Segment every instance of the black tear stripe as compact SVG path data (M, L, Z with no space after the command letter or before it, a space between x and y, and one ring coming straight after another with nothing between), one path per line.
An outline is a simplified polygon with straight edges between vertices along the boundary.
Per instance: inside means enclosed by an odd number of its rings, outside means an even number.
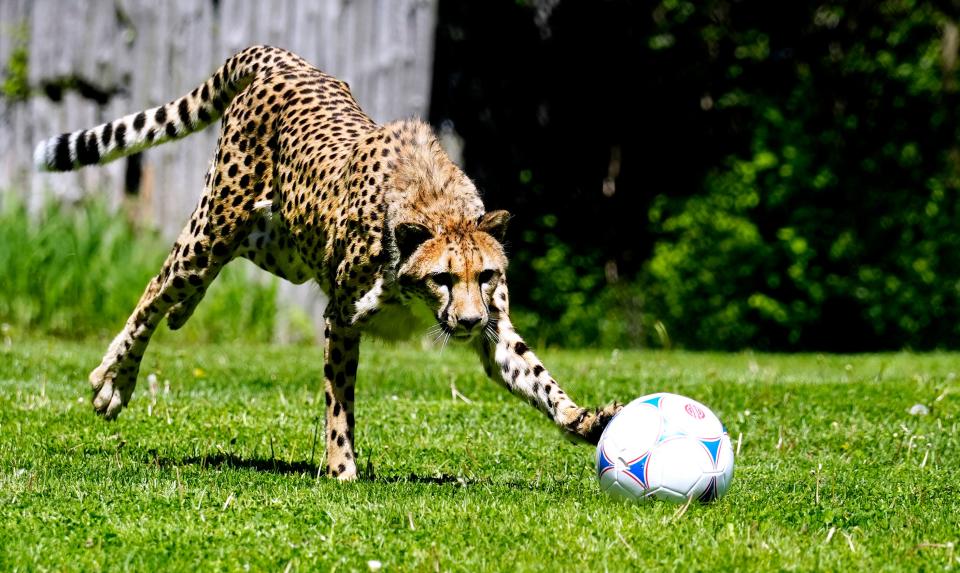
M60 135L56 144L53 166L56 170L64 171L72 169L72 161L70 157L70 153L69 144L70 134L64 134Z

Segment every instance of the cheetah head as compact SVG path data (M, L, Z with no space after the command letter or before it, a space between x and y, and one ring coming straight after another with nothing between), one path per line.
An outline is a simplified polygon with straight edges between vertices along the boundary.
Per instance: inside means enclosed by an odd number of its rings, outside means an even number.
M423 300L432 311L441 331L458 340L469 340L483 332L491 318L491 304L496 287L504 281L507 261L502 244L509 215L505 210L488 212L474 221L438 232L418 223L399 223L395 229L396 245L401 255L397 281L403 290Z

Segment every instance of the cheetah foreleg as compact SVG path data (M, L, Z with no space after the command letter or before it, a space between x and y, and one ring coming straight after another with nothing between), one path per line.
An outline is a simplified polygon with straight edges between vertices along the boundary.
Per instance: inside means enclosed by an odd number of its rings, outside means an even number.
M93 394L92 404L96 412L108 419L114 419L129 402L135 388L141 360L152 334L155 330L162 316L162 312L152 305L160 281L156 278L151 281L137 309L128 320L124 328L111 343L99 366L90 373L89 378Z
M327 475L346 482L357 478L357 470L354 447L354 392L359 353L360 336L358 330L331 318L326 318L324 379L326 412L325 416L327 468Z
M501 281L493 298L488 335L477 340L475 345L488 376L502 384L513 393L525 399L549 417L566 432L590 443L596 443L608 422L623 406L614 402L602 408L584 408L577 405L565 392L515 330L509 318L507 302L506 283Z

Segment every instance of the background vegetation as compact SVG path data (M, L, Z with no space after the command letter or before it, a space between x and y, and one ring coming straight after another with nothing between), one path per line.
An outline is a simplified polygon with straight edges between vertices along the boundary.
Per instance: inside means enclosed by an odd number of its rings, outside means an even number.
M608 1L441 3L432 120L452 127L464 137L466 166L493 207L510 209L516 216L511 233L513 299L546 342L577 346L675 343L696 348L812 349L842 351L960 346L960 201L958 197L958 4L908 0L868 2L663 1L653 2Z
M92 200L72 205L50 206L37 216L31 216L22 204L8 202L0 208L0 327L7 336L15 332L42 332L68 338L96 337L109 339L118 332L135 306L148 282L159 270L171 246L154 231L135 228L122 213L112 212L103 202ZM183 342L214 342L223 340L270 342L277 313L276 281L261 273L253 280L246 261L235 261L226 267L209 291L193 318L176 335Z
M463 137L466 170L478 183L490 208L506 208L516 214L509 235L513 300L517 324L539 345L618 347L679 346L686 348L855 351L960 347L960 69L960 4L915 0L771 3L760 0L664 0L650 3L625 0L457 2L440 1L430 119L443 134L452 130ZM0 322L79 336L118 326L168 246L97 211L64 216L46 213L43 228L30 228L14 206L6 206L0 231ZM270 282L246 290L236 269L229 269L199 313L213 317L200 328L191 320L188 337L262 337L273 329ZM2 92L11 102L21 96L29 55L19 50L4 66Z

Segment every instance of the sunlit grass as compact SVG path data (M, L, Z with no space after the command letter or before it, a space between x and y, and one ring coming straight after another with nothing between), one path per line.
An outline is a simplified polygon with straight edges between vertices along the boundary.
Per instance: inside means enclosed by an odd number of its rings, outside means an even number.
M677 518L675 506L653 503L625 506L604 497L593 475L593 448L569 443L538 413L485 379L474 356L449 346L444 353L364 344L356 396L361 481L344 485L316 476L324 448L313 440L323 402L320 386L322 355L320 349L230 345L191 347L170 336L148 352L133 402L115 424L96 419L89 406L85 375L98 362L104 343L69 343L46 339L11 339L0 352L0 570L276 570L366 570L368 561L380 561L384 570L813 570L940 570L960 565L956 545L960 540L958 355L791 356L610 352L544 352L547 364L575 398L590 405L661 390L687 394L708 404L726 423L739 450L733 487L725 498L709 506L694 506ZM917 403L929 408L928 416L907 413ZM451 386L470 400L454 399Z

